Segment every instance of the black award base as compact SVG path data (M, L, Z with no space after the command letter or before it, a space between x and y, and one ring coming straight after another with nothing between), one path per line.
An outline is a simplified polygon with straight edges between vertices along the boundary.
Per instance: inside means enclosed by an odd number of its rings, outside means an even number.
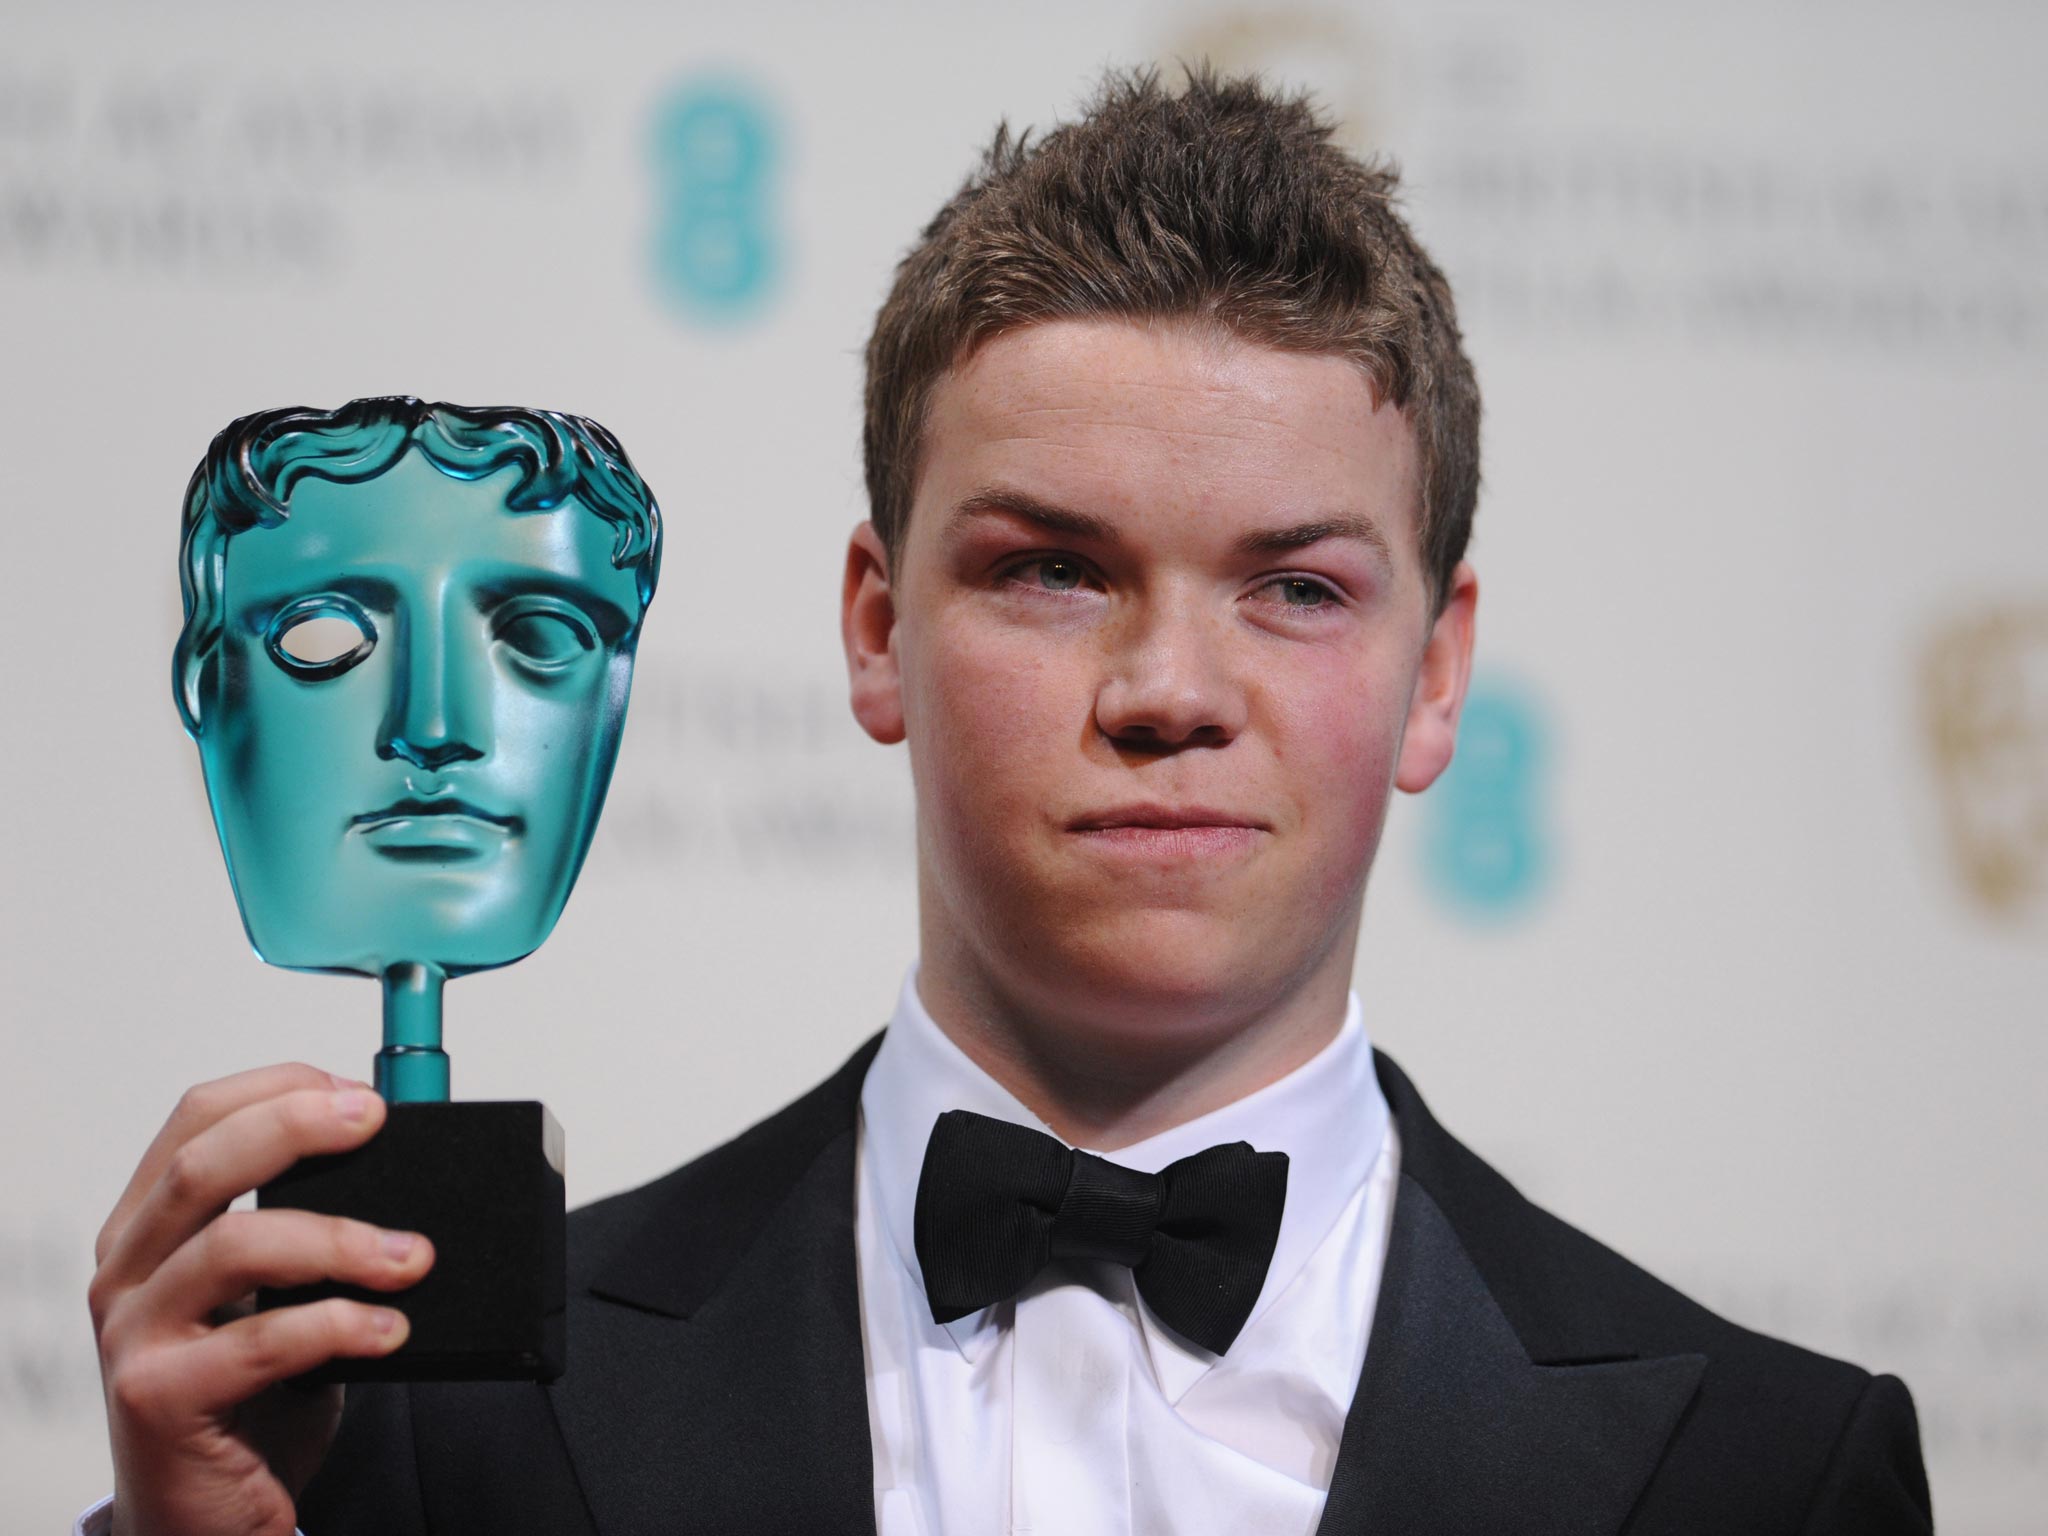
M435 1246L435 1264L416 1286L393 1293L331 1283L258 1292L259 1309L295 1304L338 1295L400 1309L411 1323L408 1339L396 1352L373 1359L337 1359L307 1377L313 1381L553 1380L565 1362L565 1195L561 1130L543 1104L530 1102L393 1103L378 1134L354 1152L304 1160L258 1190L258 1206L299 1208L426 1234Z

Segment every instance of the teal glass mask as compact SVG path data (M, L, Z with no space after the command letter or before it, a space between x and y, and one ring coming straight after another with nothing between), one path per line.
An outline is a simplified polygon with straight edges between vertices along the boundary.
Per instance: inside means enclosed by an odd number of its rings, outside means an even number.
M378 976L384 983L386 1036L377 1086L394 1100L447 1098L447 1059L440 1049L440 992L445 979L514 962L542 944L558 919L590 845L620 743L637 640L658 571L661 526L655 503L615 439L593 422L555 412L465 408L401 398L358 400L336 411L278 410L239 419L217 438L186 494L183 567L186 622L174 662L178 705L201 756L213 816L247 935L264 961L288 968Z

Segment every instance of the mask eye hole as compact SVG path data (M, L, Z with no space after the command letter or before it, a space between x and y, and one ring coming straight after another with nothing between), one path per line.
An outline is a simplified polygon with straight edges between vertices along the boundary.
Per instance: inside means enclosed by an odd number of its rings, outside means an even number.
M510 605L495 618L494 637L505 646L520 666L532 673L547 675L563 672L597 649L597 637L586 617L566 606L552 603L529 602Z
M288 673L309 680L320 680L341 675L365 658L376 645L376 632L367 615L352 605L324 599L290 605L273 621L267 644L272 657Z

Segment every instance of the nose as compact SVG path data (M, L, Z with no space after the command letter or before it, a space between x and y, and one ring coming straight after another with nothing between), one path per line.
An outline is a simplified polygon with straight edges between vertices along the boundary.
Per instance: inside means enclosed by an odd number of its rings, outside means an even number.
M377 748L380 759L403 760L431 773L461 762L482 760L488 749L489 688L482 637L467 638L459 617L444 603L412 605L400 617L400 653L392 672L392 693Z
M1196 594L1167 594L1134 603L1110 635L1107 665L1096 699L1095 718L1099 729L1117 745L1141 752L1164 753L1187 748L1225 746L1244 728L1247 712L1246 691L1223 629L1228 617L1211 613Z

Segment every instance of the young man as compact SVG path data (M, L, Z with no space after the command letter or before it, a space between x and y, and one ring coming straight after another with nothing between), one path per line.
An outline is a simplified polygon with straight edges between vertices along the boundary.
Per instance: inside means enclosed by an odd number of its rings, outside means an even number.
M96 1287L122 1531L347 1532L1310 1532L1905 1532L1930 1528L1913 1414L1903 1386L1727 1325L1528 1203L1438 1127L1397 1067L1372 1053L1350 976L1366 881L1392 789L1425 790L1449 762L1471 659L1477 579L1462 558L1476 496L1478 402L1444 282L1389 206L1394 179L1343 156L1305 106L1200 74L1176 95L1145 76L1112 82L1082 120L1029 145L1003 138L903 264L870 346L866 448L873 517L851 539L842 608L854 713L879 741L908 741L917 794L921 950L888 1030L813 1093L702 1160L572 1218L570 1368L559 1385L353 1389L336 1437L334 1403L275 1385L324 1358L394 1348L390 1313L338 1303L211 1325L211 1309L258 1283L327 1274L396 1289L432 1261L423 1246L333 1222L217 1223L224 1201L302 1156L366 1139L382 1110L307 1068L270 1068L188 1094L108 1223Z

